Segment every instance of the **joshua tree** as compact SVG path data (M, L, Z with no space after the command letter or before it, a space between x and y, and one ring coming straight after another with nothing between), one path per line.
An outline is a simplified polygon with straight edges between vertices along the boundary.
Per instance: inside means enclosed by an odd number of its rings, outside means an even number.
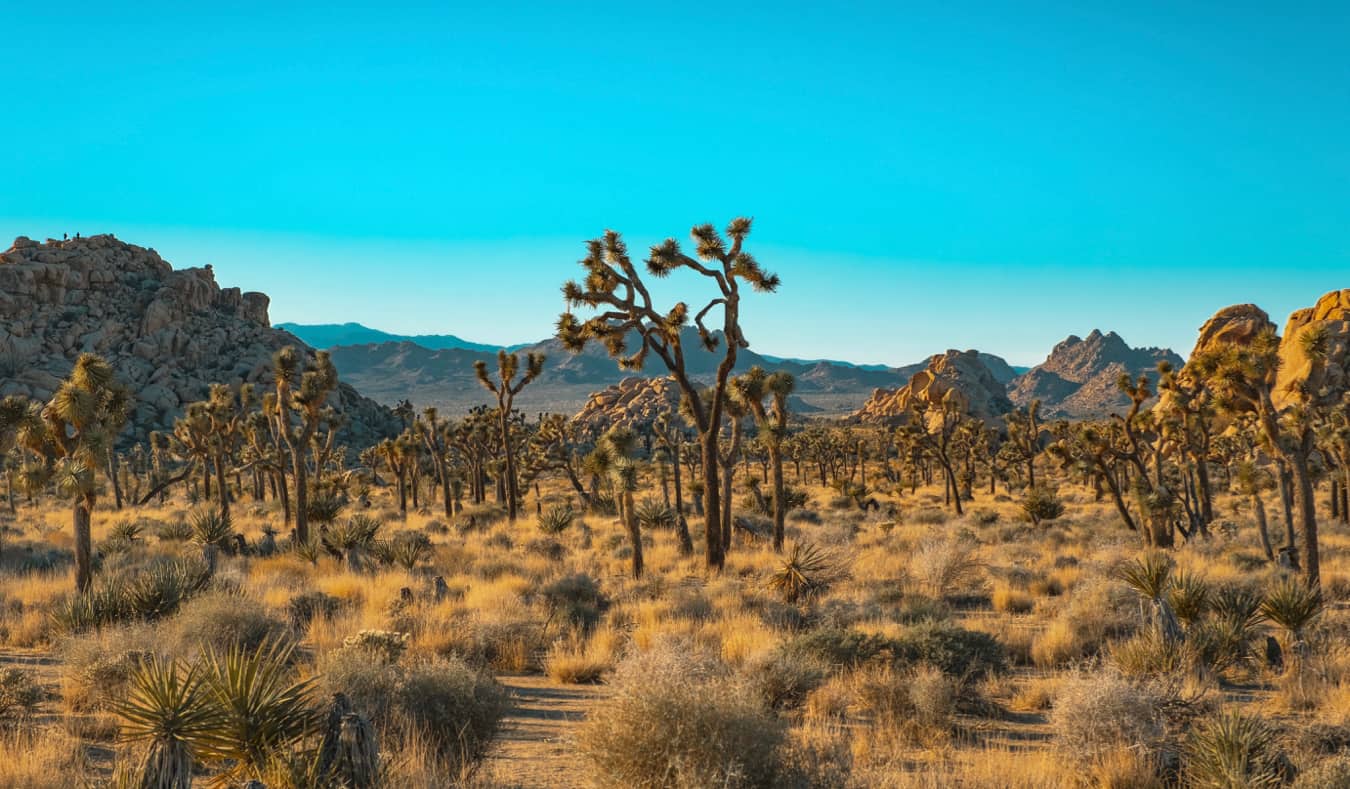
M689 533L685 513L682 483L681 463L685 434L683 428L674 423L674 417L668 413L660 414L652 425L655 438L668 450L671 462L677 537L682 555L690 555L693 550L692 540Z
M630 540L633 578L640 578L643 572L643 559L640 526L635 510L633 494L638 486L638 468L633 458L637 445L637 436L630 428L618 427L610 430L598 441L595 449L588 458L588 466L597 473L608 477L614 490L614 499L619 516L627 531Z
M0 463L4 463L4 470L6 478L8 506L12 513L15 509L15 486L14 475L16 463L12 462L11 453L15 448L20 429L28 418L30 411L30 403L26 399L16 396L8 396L0 400Z
M475 361L474 366L479 383L496 396L498 405L498 425L504 458L505 489L509 522L516 521L519 498L514 452L509 422L515 396L542 373L545 355L532 352L526 356L526 369L518 381L514 380L519 370L519 355L501 350L498 354L498 374L496 380L490 377L486 363L481 360Z
M96 471L104 467L108 449L125 422L128 404L128 391L116 380L111 366L99 356L86 353L78 358L72 371L40 413L40 423L33 422L31 409L19 433L27 449L45 458L47 470L60 492L72 499L77 589L82 592L88 589L92 575L91 550L91 515L97 501L98 490Z
M1273 561L1275 557L1268 530L1267 516L1262 498L1262 491L1272 486L1269 473L1250 459L1239 462L1233 475L1233 486L1236 493L1247 497L1251 504L1265 555L1268 561Z
M665 313L657 312L644 279L629 257L627 246L619 234L613 230L587 243L587 256L581 263L588 273L582 282L568 281L562 288L569 311L559 317L557 335L571 352L580 352L589 340L601 341L623 369L640 370L650 353L655 353L675 379L689 406L700 441L703 481L706 563L711 568L721 569L724 555L720 538L720 490L718 468L718 440L726 397L726 387L740 349L748 347L740 322L741 282L763 292L773 292L779 285L778 277L764 271L742 245L751 228L751 219L738 217L726 229L729 245L709 223L692 229L697 259L684 254L673 238L651 248L645 268L652 277L663 278L678 269L687 269L716 282L718 293L692 317L704 349L714 352L720 340L726 347L715 374L710 401L706 405L687 369L682 330L691 314L688 305L680 301ZM710 312L720 306L723 318L721 339L703 323ZM583 322L569 310L585 306L600 312ZM640 346L629 354L628 342L635 333Z
M962 515L961 497L952 460L952 448L953 438L965 417L964 413L969 403L958 389L950 389L933 412L926 401L916 400L911 406L912 411L906 430L908 434L918 445L923 447L940 465L944 474L948 499L953 506L956 515Z
M1035 461L1041 450L1039 416L1041 401L1037 399L1032 401L1025 409L1020 408L1016 409L1005 416L1008 438L1008 452L1025 464L1028 487L1036 487Z
M1273 326L1268 326L1245 345L1227 344L1206 350L1192 359L1189 365L1213 393L1220 411L1251 414L1270 449L1286 463L1293 478L1294 498L1303 537L1302 570L1310 587L1320 586L1320 565L1317 522L1311 461L1315 448L1316 409L1315 394L1305 386L1295 393L1296 401L1281 413L1274 405L1275 382L1280 363L1280 342ZM1314 330L1302 334L1305 353L1312 364L1309 380L1317 379L1325 365L1327 332Z
M444 513L448 518L453 516L453 501L451 488L452 476L450 465L451 446L447 437L448 425L445 421L440 419L436 407L427 407L423 413L423 419L417 423L416 428L429 455L437 481L441 488Z
M756 366L732 381L732 396L743 402L754 416L763 442L768 454L773 486L773 549L780 553L783 548L787 502L783 471L783 442L787 432L788 410L788 399L795 387L795 379L787 372L766 373L762 368ZM768 408L763 401L772 398Z
M309 369L304 369L299 352L292 346L286 346L278 351L273 358L276 395L274 418L280 435L291 455L295 488L295 529L298 542L308 544L308 470L304 453L317 433L324 416L324 405L329 394L336 389L338 383L337 372L327 351L318 351ZM298 424L292 426L291 418L293 413L298 417Z

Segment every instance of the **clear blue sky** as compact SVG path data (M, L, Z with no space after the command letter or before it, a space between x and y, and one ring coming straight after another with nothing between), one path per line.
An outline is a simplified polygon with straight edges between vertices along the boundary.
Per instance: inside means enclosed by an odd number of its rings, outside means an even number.
M190 3L70 3L7 3L3 11L0 235L110 232L158 250L177 265L214 264L221 283L269 292L274 321L359 322L397 332L449 332L480 341L519 342L547 336L585 239L613 226L639 248L698 223L754 215L752 250L784 279L780 295L753 298L744 315L751 344L762 352L904 364L948 347L976 347L1034 364L1064 335L1113 328L1134 344L1189 348L1199 323L1224 304L1255 300L1280 320L1350 276L1350 4L992 2L711 4L245 4L205 11Z

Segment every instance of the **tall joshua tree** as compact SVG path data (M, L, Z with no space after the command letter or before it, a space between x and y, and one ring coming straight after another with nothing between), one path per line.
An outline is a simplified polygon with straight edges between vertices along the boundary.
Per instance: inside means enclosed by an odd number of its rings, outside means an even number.
M338 382L337 372L327 351L318 351L308 370L303 367L300 353L291 345L278 350L273 358L276 393L275 407L278 432L286 445L292 460L295 489L295 536L300 543L307 543L309 539L308 520L308 468L306 462L306 451L317 433L324 416L324 405L330 393L336 389ZM298 424L292 425L292 414L298 417Z
M1295 504L1303 538L1302 570L1310 587L1320 586L1320 564L1318 530L1311 463L1311 457L1315 451L1316 423L1312 393L1304 388L1294 402L1282 412L1274 406L1275 383L1280 363L1280 341L1272 325L1265 328L1246 345L1228 344L1206 350L1188 364L1213 392L1219 409L1231 413L1244 413L1254 416L1256 426L1275 455L1287 464L1293 477ZM1326 333L1313 331L1301 336L1305 352L1312 363L1311 380L1320 375L1325 364Z
M706 405L688 372L682 330L691 315L687 303L679 302L663 314L655 308L649 289L632 260L620 234L612 230L587 243L587 255L581 262L587 273L581 284L571 280L562 287L568 310L558 318L557 335L567 349L578 353L589 340L600 341L622 369L641 370L649 354L655 353L674 378L690 410L700 441L706 564L719 570L725 561L720 538L720 500L718 442L728 381L740 349L749 347L740 325L741 283L763 292L775 291L780 278L766 272L742 246L751 229L751 219L738 217L727 226L725 240L709 223L692 228L696 258L685 254L673 238L651 247L645 266L648 274L660 279L679 269L687 269L715 282L718 291L693 317L703 347L713 353L721 340L726 346L714 378L712 395ZM723 315L720 340L703 321L717 307ZM582 322L569 310L584 306L600 312ZM640 345L630 353L627 343L634 334Z
M543 354L531 352L526 356L526 368L519 380L515 380L519 370L520 360L518 354L498 351L498 363L497 378L493 379L489 374L486 362L479 360L475 361L474 366L479 382L496 396L498 404L498 427L503 450L505 485L509 521L514 522L517 517L519 494L513 446L510 435L510 417L515 396L542 373L545 358Z
M60 493L72 499L77 589L84 592L89 586L92 576L90 519L98 496L97 469L106 468L107 451L125 422L129 398L127 390L116 380L111 366L99 356L86 353L79 357L71 373L40 412L40 424L31 420L21 430L21 439L28 449L45 458L47 471Z
M787 372L766 373L762 368L756 366L732 381L733 397L745 403L754 417L769 457L773 488L773 550L781 552L784 540L786 506L786 490L783 475L783 442L787 433L788 399L795 387L795 379ZM767 397L771 402L767 408L764 401Z

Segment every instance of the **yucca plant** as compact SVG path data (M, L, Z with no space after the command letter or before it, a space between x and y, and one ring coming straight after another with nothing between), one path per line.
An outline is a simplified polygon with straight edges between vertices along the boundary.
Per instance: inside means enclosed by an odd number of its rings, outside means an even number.
M1323 610L1323 602L1319 589L1310 586L1293 577L1285 577L1267 593L1260 605L1261 614L1283 630L1286 638L1286 646L1295 656L1302 657L1306 650L1305 637L1309 628L1316 622Z
M357 514L342 522L329 527L323 539L331 548L345 553L355 549L369 550L382 524L378 519L364 514Z
M390 562L406 570L411 571L421 562L430 556L432 547L429 537L419 532L405 531L397 534L388 542L387 553Z
M1140 557L1127 563L1117 571L1117 577L1137 592L1151 607L1153 623L1170 643L1182 638L1181 628L1167 596L1172 584L1173 565L1171 559L1163 553L1155 551L1146 553Z
M812 544L799 542L794 544L787 558L769 580L769 588L780 594L787 603L795 603L808 599L824 591L842 575L840 564L836 558Z
M238 645L222 655L210 651L206 656L206 683L210 690L212 702L221 717L219 736L213 739L211 751L214 757L234 763L225 777L232 779L258 777L260 770L278 755L315 730L317 721L311 698L315 678L296 679L292 663L294 646L283 642L274 642L260 649L247 651Z
M1199 789L1259 789L1282 786L1286 780L1281 756L1276 749L1276 733L1260 719L1230 712L1202 721L1192 729L1185 750L1185 785Z
M561 533L571 526L575 518L575 514L570 504L552 505L540 515L538 521L538 528L543 532L550 535L556 535Z
M137 666L128 679L128 690L125 699L113 703L113 709L120 719L120 740L143 744L147 749L132 774L132 785L144 789L189 789L192 782L193 764L204 755L220 751L225 745L219 738L223 729L223 718L198 667L184 668L176 661L165 661L154 655Z
M292 551L299 557L312 565L316 565L323 552L319 539L311 539L309 540L294 540L291 545Z
M174 613L182 603L205 588L210 581L211 575L210 568L205 562L191 559L177 559L157 562L135 576L127 585L125 591L130 612L141 619L156 619Z
M192 540L195 544L205 547L210 546L227 551L233 548L232 543L234 532L231 519L212 506L196 509L188 518L192 531Z
M1211 607L1214 617L1195 631L1195 636L1203 641L1198 647L1205 656L1206 662L1217 670L1249 661L1255 653L1253 645L1262 632L1261 623L1264 618L1261 612L1262 597L1249 587L1228 584L1220 587L1212 595Z
M662 529L673 528L676 522L676 514L674 510L663 502L652 498L646 498L634 505L634 515L642 529Z
M128 543L134 542L140 538L144 528L142 523L124 519L115 523L110 529L107 539Z
M1194 626L1209 612L1210 606L1211 588L1204 578L1194 573L1179 571L1174 574L1167 594L1167 598L1179 620L1188 627Z
M316 495L308 501L306 511L308 520L321 524L330 524L336 522L346 504L340 497L332 494L324 493Z

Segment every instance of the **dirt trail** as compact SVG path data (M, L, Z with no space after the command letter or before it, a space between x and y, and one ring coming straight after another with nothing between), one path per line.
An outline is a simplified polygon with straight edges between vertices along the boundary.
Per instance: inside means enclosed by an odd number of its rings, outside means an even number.
M546 677L519 675L498 676L499 682L512 694L512 707L503 722L497 743L484 766L487 774L493 777L495 785L524 789L559 789L582 786L579 779L581 772L571 741L588 712L605 694L603 686L559 685Z

